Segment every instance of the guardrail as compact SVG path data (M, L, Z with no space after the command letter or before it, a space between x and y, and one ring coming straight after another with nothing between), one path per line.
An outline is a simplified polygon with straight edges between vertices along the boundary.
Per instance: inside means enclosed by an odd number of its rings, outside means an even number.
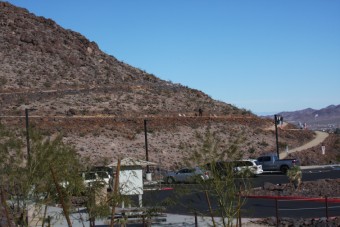
M250 196L244 196L244 198L253 199L260 199L275 200L275 205L276 223L278 227L280 220L280 211L291 211L293 212L299 210L309 210L313 209L315 210L319 209L320 210L324 210L325 213L324 213L327 220L330 218L329 215L330 204L333 203L340 203L340 198L335 197L331 198L327 197L312 197L314 198L309 197L289 196L254 196L248 195ZM315 202L324 203L324 207L314 207L312 208L308 207L290 208L281 208L279 202L299 202L297 201ZM336 206L338 207L332 207L335 208L340 208L340 206Z

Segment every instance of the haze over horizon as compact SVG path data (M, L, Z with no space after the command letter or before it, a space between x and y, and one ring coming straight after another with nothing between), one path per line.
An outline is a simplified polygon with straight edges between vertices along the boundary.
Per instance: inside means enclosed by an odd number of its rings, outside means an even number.
M294 111L308 108L321 109L333 104L340 104L338 89L340 82L340 1L291 1L277 2L265 0L253 1L219 1L209 2L197 0L182 1L176 0L159 2L154 0L149 0L138 2L128 0L124 1L103 1L99 3L92 1L68 1L62 0L55 2L40 1L8 0L14 5L25 8L36 15L50 18L63 27L81 33L91 41L96 42L103 51L126 63L144 70L160 78L201 90L213 98L251 111L256 114L268 113L272 114L285 111Z

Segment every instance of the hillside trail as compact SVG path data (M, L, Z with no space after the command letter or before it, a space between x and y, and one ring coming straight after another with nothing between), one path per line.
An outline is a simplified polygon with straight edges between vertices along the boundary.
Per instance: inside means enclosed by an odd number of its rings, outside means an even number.
M280 158L286 158L288 155L289 154L305 150L313 147L323 143L324 141L329 135L328 133L320 131L314 131L316 135L314 139L301 146L288 150L289 151L280 152ZM275 125L274 125L267 128L265 129L268 130L275 130ZM282 128L284 128L288 125L285 121L282 126ZM301 130L299 129L287 129L290 130ZM280 128L280 126L277 127Z

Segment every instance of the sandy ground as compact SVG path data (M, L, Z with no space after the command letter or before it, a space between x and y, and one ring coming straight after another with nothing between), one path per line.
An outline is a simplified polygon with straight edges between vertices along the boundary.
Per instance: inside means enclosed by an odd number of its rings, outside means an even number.
M172 214L166 214L166 221L159 223L155 223L151 225L154 227L195 227L195 216ZM51 225L55 227L62 227L67 226L67 222L65 218L61 214L63 209L56 207L48 207L48 214L52 217ZM71 221L73 227L78 227L89 226L88 218L86 214L82 212L82 209L80 209L80 212L71 213ZM213 223L211 217L202 217L198 216L197 219L198 226L212 226ZM256 224L252 222L258 219L254 219L242 218L242 226L251 227L258 227L265 226L267 225ZM105 226L109 226L109 219L96 219L96 226L104 227ZM215 217L214 219L216 226L222 226L220 218ZM30 221L30 226L35 226L40 224L34 221ZM128 225L131 226L143 226L142 224ZM237 220L234 220L235 225ZM114 226L119 226L118 224Z

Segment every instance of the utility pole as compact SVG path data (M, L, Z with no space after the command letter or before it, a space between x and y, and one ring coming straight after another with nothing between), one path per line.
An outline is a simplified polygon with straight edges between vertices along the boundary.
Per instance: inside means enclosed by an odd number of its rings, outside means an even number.
M26 134L27 148L27 152L28 160L30 160L30 146L29 131L29 118L28 113L29 109L25 108L25 114L26 130Z
M37 110L35 109L29 109L25 108L25 114L26 130L26 134L27 148L27 152L28 160L30 160L30 143L29 128L29 111Z
M147 132L147 121L148 120L144 119L144 127L145 139L145 143L146 157L146 161L149 161L148 152L148 147ZM147 167L147 173L150 173L150 169L148 164Z
M278 159L280 159L279 152L278 136L278 132L277 125L281 116L279 115L274 115L275 130L276 134L276 148Z

